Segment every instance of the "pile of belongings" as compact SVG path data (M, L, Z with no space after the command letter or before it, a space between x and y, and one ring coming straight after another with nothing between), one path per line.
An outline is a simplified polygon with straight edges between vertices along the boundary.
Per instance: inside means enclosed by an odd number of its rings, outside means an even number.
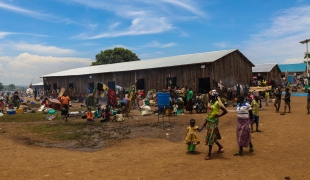
M52 115L53 116L46 116L43 118L50 121L52 120L57 116Z
M152 114L152 110L151 110L150 106L146 105L142 105L144 106L141 106L141 112L142 110L141 114L142 116L151 115Z

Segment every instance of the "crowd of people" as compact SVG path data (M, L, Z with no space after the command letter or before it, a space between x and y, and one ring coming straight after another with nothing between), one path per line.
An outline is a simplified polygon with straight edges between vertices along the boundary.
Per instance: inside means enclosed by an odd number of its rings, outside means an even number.
M236 125L236 138L239 149L233 156L244 156L244 148L249 147L249 153L254 152L254 148L253 143L251 137L251 133L256 132L262 132L259 128L260 111L262 110L262 97L260 93L253 91L246 96L240 95L236 100L236 114L237 118ZM209 92L208 113L204 123L200 128L195 124L195 120L191 118L187 131L185 139L186 144L192 144L196 145L200 143L199 139L196 133L198 131L200 131L206 128L205 145L207 145L209 149L205 160L211 160L212 145L216 144L218 148L217 153L224 153L224 146L219 143L221 136L219 128L219 117L223 116L228 112L222 104L217 91L213 90ZM270 98L271 93L275 99L273 104L275 108L276 113L279 113L281 108L281 100L284 104L283 110L280 114L291 113L291 95L290 88L286 86L284 96L282 93L282 88L279 86L274 89L263 92L265 96L266 106L268 106L268 102ZM310 114L310 90L308 90L307 101L307 114Z

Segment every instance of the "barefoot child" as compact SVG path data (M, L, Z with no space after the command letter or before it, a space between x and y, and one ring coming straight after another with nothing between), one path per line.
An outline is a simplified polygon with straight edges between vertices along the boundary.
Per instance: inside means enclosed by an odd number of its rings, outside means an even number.
M259 116L260 104L261 106L260 101L258 96L255 96L255 97L251 104L252 108L253 116L253 122L251 124L251 132L253 132L253 125L255 122L256 126L256 132L262 132L258 129L259 121Z
M190 121L190 126L187 127L187 131L185 139L186 144L188 144L188 149L191 153L192 152L196 149L194 147L192 150L191 145L195 145L194 146L200 143L200 141L198 139L196 132L197 130L200 131L198 126L195 126L195 121L196 120L192 119Z
M268 106L268 102L270 98L270 94L269 91L266 90L265 93L265 98L266 106Z
M95 122L94 119L93 113L91 112L91 108L88 108L87 117L87 122Z

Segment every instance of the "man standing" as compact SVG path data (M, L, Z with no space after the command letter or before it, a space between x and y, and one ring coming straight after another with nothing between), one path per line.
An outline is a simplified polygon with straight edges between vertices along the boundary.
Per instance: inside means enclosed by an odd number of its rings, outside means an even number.
M289 91L289 88L286 88L285 98L283 99L285 102L284 113L286 113L286 111L287 105L289 109L288 113L292 112L290 110L291 110L290 101L290 97L291 95Z
M34 94L34 99L36 102L37 94L38 93L36 88L35 87L33 92Z
M281 103L281 98L282 92L279 86L278 88L276 88L274 93L275 99L274 105L276 108L276 112L279 112L280 107Z
M69 113L69 104L71 100L67 94L68 93L64 93L60 100L61 102L62 109L61 111L61 115L62 115L64 120L67 122L67 118Z

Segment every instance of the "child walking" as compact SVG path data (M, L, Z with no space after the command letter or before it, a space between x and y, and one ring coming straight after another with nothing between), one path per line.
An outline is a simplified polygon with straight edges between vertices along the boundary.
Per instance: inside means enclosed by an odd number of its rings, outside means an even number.
M187 131L185 139L186 144L193 144L195 145L200 143L200 141L198 139L196 132L197 130L200 131L198 126L195 125L195 121L194 119L190 119L190 126L187 127Z
M266 106L268 106L268 102L270 98L270 94L269 91L266 90L265 93L265 98Z
M251 124L251 134L253 131L253 125L255 122L256 126L256 132L261 132L258 128L259 122L259 118L260 102L260 98L257 96L255 96L255 97L251 104L252 108L253 118L253 122Z

